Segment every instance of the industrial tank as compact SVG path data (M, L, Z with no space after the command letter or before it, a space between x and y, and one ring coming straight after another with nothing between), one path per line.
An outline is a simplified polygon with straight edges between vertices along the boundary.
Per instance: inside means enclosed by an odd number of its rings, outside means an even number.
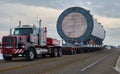
M89 12L89 11L84 9L80 7L72 7L70 8L69 8L62 12L62 13L59 17L57 23L57 31L60 36L65 42L74 44L75 43L93 44L97 44L101 45L103 40L104 40L105 36L105 31L102 25L95 19L93 17Z

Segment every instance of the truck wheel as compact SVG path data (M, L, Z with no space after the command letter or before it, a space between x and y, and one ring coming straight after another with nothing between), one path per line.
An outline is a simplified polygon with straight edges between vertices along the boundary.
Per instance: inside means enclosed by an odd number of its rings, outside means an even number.
M51 57L57 57L58 53L57 48L53 48L52 50Z
M3 59L6 61L11 61L12 59L12 57L11 56L7 56L3 55Z
M58 53L58 57L61 57L62 55L62 50L63 49L59 48Z
M25 58L27 61L31 61L35 59L35 53L33 48L31 48L27 50L25 54Z

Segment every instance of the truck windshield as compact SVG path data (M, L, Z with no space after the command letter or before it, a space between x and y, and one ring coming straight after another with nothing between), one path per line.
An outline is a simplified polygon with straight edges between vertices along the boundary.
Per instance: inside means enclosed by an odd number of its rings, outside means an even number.
M31 35L29 34L33 33L33 29L31 28L15 28L14 33L14 35Z

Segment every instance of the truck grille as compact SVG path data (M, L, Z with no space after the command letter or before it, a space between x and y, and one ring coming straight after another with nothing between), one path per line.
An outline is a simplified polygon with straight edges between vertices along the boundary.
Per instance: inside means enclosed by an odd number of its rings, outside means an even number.
M16 38L14 37L3 37L3 41L2 44L3 48L12 48L16 46Z

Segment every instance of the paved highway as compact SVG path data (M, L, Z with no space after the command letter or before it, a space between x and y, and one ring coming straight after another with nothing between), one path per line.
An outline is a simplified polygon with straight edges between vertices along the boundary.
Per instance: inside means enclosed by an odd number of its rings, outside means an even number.
M40 57L34 61L28 62L25 61L24 58L14 59L13 61L9 62L1 61L0 64L0 74L119 74L119 73L115 71L114 67L116 63L118 56L119 58L120 53L120 49L105 49L107 50L102 50L102 51L86 53L74 55L65 55L61 57L55 58L45 57L47 58L42 58Z

